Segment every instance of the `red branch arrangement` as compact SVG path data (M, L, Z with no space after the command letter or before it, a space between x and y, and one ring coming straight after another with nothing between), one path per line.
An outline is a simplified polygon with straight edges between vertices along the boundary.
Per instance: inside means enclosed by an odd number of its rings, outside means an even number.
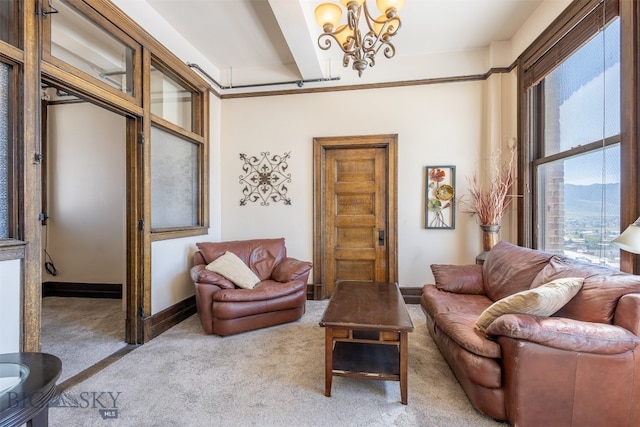
M477 216L480 225L500 225L502 219L510 205L514 195L510 194L515 178L513 168L513 163L515 156L515 150L512 150L511 157L508 163L499 166L496 164L498 156L492 160L493 166L496 172L492 180L486 188L481 185L475 172L471 178L467 178L469 185L470 200L464 200L462 204L466 207L466 212Z

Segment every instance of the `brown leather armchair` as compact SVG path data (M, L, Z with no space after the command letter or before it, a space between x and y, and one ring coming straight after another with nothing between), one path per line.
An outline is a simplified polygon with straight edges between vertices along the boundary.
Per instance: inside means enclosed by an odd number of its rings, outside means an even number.
M195 284L197 310L205 333L223 336L294 321L302 317L305 311L307 282L312 263L287 257L284 237L275 239L262 239L222 242L205 242L196 244L199 250L193 256L194 264L191 270L191 277ZM260 281L253 289L241 289L224 277L204 268L227 251L234 253L257 275Z

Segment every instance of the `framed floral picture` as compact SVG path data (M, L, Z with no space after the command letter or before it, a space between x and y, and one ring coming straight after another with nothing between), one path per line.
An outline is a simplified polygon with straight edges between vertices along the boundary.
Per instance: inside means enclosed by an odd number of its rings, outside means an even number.
M425 224L425 228L430 229L455 229L455 166L426 166Z

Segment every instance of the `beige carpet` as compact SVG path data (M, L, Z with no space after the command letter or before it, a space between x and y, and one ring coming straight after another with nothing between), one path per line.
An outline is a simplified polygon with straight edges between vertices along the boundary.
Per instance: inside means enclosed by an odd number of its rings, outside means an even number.
M423 314L417 305L408 306L416 329L409 337L408 405L401 405L398 382L334 378L332 397L324 397L324 329L318 326L327 301L309 301L306 313L300 321L224 338L204 335L197 316L193 316L150 342L136 349L86 380L62 392L49 411L50 426L364 426L505 426L478 413L470 404L427 332Z
M59 384L90 367L125 346L125 314L122 307L122 300L117 299L58 297L45 297L42 301L41 351L55 355L61 359L63 368L58 382Z

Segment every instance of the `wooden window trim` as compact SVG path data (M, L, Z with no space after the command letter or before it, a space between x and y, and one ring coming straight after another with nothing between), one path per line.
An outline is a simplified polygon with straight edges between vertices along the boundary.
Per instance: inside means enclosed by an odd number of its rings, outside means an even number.
M13 46L2 41L0 41L0 58L4 58L10 61L13 61L19 63L24 63L24 52L21 50Z
M636 2L607 0L606 19L610 19L610 9L616 5L621 22L620 30L621 48L621 131L620 135L621 163L621 193L626 195L621 200L621 225L623 229L637 218L640 208L640 174L638 168L640 157L637 138L640 121L640 77L637 72L637 65L640 60L640 5ZM534 126L530 128L527 125L531 112L532 106L531 94L525 83L524 72L584 18L589 12L602 6L601 0L591 0L583 2L572 2L565 10L518 59L518 122L519 132L518 193L526 196L518 199L518 244L531 247L536 240L533 212L532 191L535 182L531 165L537 148L529 144L534 133L541 131ZM621 250L620 270L638 274L640 270L640 258ZM539 76L533 76L526 82L530 84L539 80ZM603 15L601 10L595 21L602 22Z
M25 248L27 243L23 241L14 239L6 239L4 240L0 240L0 261L6 261L10 260L23 259L25 256Z
M152 122L153 126L157 127L173 134L179 137L190 140L196 143L203 144L205 140L204 137L197 133L191 132L181 127L158 116L152 114Z
M208 123L209 102L208 91L201 87L197 78L193 79L194 72L180 73L179 71L185 64L176 60L173 56L166 58L157 56L150 52L150 66L155 68L178 83L191 92L192 96L192 131L187 130L154 114L150 114L152 126L180 137L198 145L198 166L197 219L198 225L192 226L165 228L151 228L151 240L156 241L208 234L209 222L209 185L208 158L209 154L207 141L209 134ZM144 77L149 80L145 85L150 88L150 73Z
M180 238L190 237L208 234L208 227L202 226L197 226L197 227L174 229L153 229L151 233L151 241L158 241L175 239Z
M43 41L42 50L43 70L54 76L56 74L55 70L61 70L67 73L67 79L74 78L79 81L89 82L112 95L123 99L138 106L142 105L142 91L140 75L142 74L141 54L142 48L141 44L133 38L129 36L114 24L110 19L97 11L82 0L64 0L64 3L76 12L132 50L132 94L130 95L71 65L51 55L51 20L55 19L55 15L49 19L42 20L43 28ZM53 68L45 69L47 62Z

